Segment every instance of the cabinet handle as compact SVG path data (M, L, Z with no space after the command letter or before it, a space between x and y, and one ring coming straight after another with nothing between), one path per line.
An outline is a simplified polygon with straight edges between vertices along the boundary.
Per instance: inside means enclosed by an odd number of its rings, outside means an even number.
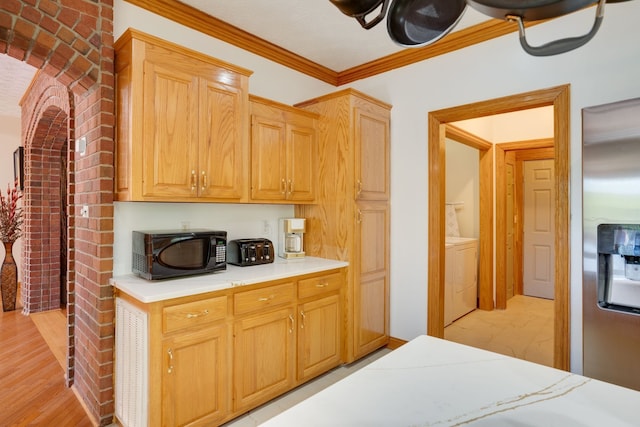
M190 319L208 315L209 313L208 309L206 309L199 313L188 313L186 314L186 318Z
M315 285L318 288L324 288L328 286L328 283L326 282L321 282L323 283L319 283Z
M281 192L283 195L286 194L286 183L284 177L281 181Z
M295 321L293 316L291 313L289 316L290 324L290 326L289 333L293 333L294 325Z
M191 190L194 191L195 191L197 186L196 183L196 174L195 170L192 170L191 175Z
M173 371L173 352L171 348L169 348L167 352L168 354L169 361L169 365L167 371L168 374L171 374Z
M201 189L204 190L208 187L207 175L206 175L205 171L203 171L201 172L202 178L202 185Z
M265 302L273 299L274 297L272 294L271 296L265 297L260 297L256 300L260 302Z
M300 327L301 329L305 329L304 328L306 317L305 312L301 310L300 313L302 321Z
M363 185L361 180L359 179L357 180L356 193L356 198L357 198L361 195L362 191L362 189Z
M356 219L356 221L359 225L362 221L362 213L360 209L357 210Z
M293 183L291 179L288 180L289 191L289 195L291 195L293 192Z

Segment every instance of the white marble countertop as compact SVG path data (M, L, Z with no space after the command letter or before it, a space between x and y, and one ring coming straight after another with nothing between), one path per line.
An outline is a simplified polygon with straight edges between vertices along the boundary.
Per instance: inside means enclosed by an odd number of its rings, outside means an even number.
M264 427L301 426L355 426L359 427L394 426L489 426L494 427L555 426L562 427L581 426L640 426L640 392L537 364L427 336L421 336L264 423Z
M306 257L299 259L289 259L275 258L274 263L243 267L228 264L226 270L207 274L181 278L162 280L150 281L131 274L113 277L111 281L111 285L144 303L148 303L226 289L233 287L253 284L307 274L320 272L348 266L347 262L314 257Z

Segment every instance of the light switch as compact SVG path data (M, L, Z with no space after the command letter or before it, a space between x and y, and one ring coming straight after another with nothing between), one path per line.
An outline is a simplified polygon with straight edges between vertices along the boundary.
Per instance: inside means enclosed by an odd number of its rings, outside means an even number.
M86 152L87 145L87 141L85 136L82 137L77 139L76 138L75 145L76 143L75 151L81 155L82 156L84 156Z

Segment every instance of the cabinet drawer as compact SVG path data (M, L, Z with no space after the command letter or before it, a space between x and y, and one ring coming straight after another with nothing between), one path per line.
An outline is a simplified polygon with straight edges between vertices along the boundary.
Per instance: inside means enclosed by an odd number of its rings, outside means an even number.
M285 284L276 285L250 291L240 292L234 295L234 311L236 315L250 312L266 308L278 306L278 305L291 303L293 299L294 293L293 283L283 283Z
M206 324L225 319L227 314L227 296L216 297L188 303L165 307L163 310L163 333L169 333L181 329Z
M342 275L339 273L329 275L321 276L300 280L298 283L298 297L302 299L326 293L339 291L343 284Z

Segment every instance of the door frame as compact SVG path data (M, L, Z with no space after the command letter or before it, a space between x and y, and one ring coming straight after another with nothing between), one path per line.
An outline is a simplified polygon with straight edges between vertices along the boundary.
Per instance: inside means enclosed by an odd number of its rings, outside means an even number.
M522 267L523 251L522 241L523 231L523 223L522 174L521 167L523 160L554 159L554 138L543 139L529 140L496 144L495 148L496 152L496 248L496 309L507 309L507 295L506 272L507 257L506 248L506 226L508 219L506 215L506 155L511 152L515 153L516 172L515 176L516 186L515 212L518 219L515 232L514 257L514 267L516 279L514 286L514 294L523 295L522 284Z
M555 87L498 98L435 111L428 114L428 178L430 183L428 201L428 270L427 333L432 336L444 338L444 287L445 265L445 145L446 123L553 105L554 127L554 148L555 186L556 193L555 206L556 235L555 243L554 348L554 368L570 370L569 316L569 206L568 192L569 180L569 84ZM487 194L480 194L480 251L491 254L491 269L493 273L493 225L494 209L492 201L483 200ZM480 303L491 293L493 278L486 285L486 278L479 276ZM493 294L490 302L493 307Z

